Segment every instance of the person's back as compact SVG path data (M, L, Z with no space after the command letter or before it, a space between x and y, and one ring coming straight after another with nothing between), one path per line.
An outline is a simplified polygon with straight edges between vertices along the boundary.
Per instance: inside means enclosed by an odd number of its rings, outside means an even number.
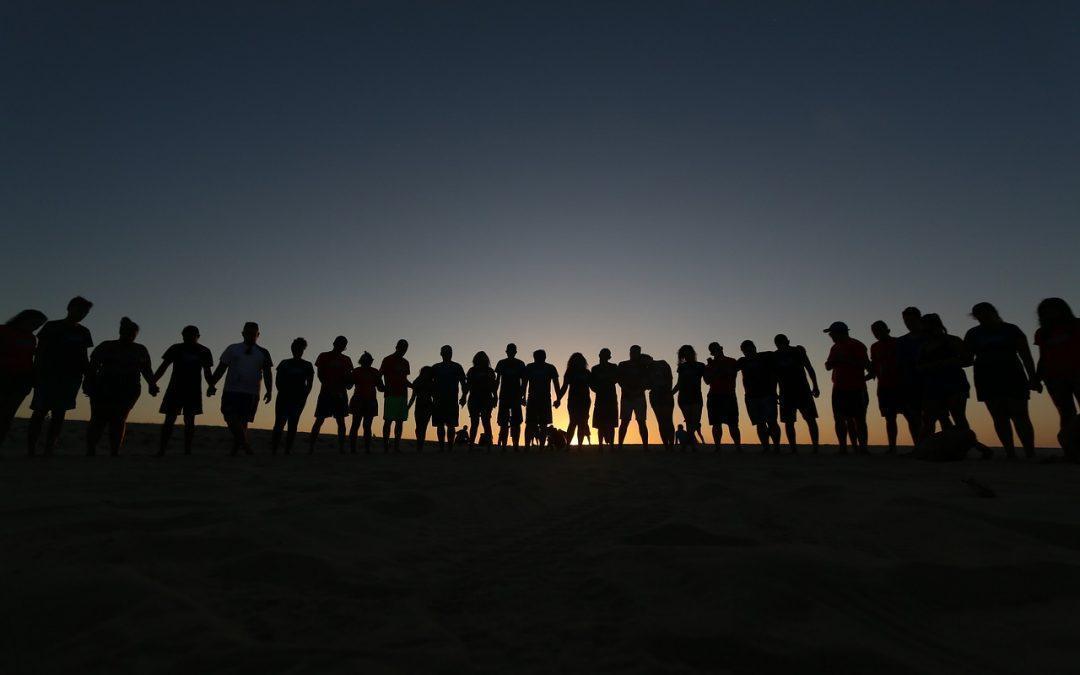
M743 372L743 384L745 396L749 398L760 398L776 395L777 385L777 379L771 352L758 352L752 355L739 358L737 362L739 371Z
M1014 324L1001 321L995 324L979 324L968 330L963 341L973 357L976 380L980 379L980 372L994 371L998 373L1011 375L1019 379L1022 384L1026 384L1027 380L1019 355L1018 346L1026 343L1026 338L1022 330Z
M341 352L329 351L319 354L316 360L315 366L319 380L322 385L322 392L338 394L343 393L347 390L353 368L352 360Z
M702 383L706 374L706 365L697 361L686 361L678 365L677 370L678 377L677 382L679 398L679 402L702 402Z
M223 391L247 394L258 398L261 391L262 379L264 368L271 363L269 352L258 344L249 344L242 341L228 346L224 351L220 360L222 364L227 366Z
M71 376L80 377L83 373L88 362L87 352L94 344L89 330L82 324L63 319L46 322L39 331L35 367L41 375Z
M97 395L137 396L141 390L140 378L142 373L149 368L151 362L149 353L143 345L131 341L119 339L102 342L91 355L93 370L90 374L92 394Z
M673 408L674 400L672 392L674 379L670 364L665 360L659 359L649 361L647 368L650 399L654 405L658 402L664 404L670 403Z
M465 373L461 365L453 361L442 361L432 366L433 386L433 396L436 403L450 401L456 402L459 392L459 383L465 379Z
M609 362L607 363L599 363L591 368L590 375L590 387L597 395L597 399L612 400L617 399L617 373L618 367L614 364Z
M733 357L720 356L712 358L706 367L705 379L709 387L709 396L734 396L736 392L737 375L739 370L739 361Z
M312 363L301 358L294 357L281 361L277 368L276 386L278 393L278 401L300 402L305 400L309 392L308 385L315 379L315 371Z
M879 390L893 391L902 385L898 351L898 338L886 336L877 340L870 346L870 357L876 381Z
M496 373L491 367L485 367L473 366L468 371L466 377L469 384L470 396L470 401L474 400L485 405L489 405L494 399L495 391Z
M162 356L162 360L172 366L170 379L166 392L166 396L176 396L181 400L190 401L201 397L203 378L203 373L213 368L213 359L212 352L206 347L198 343L181 342L171 345Z
M1034 344L1039 347L1040 376L1050 381L1076 381L1080 376L1080 319L1065 320L1049 329L1041 327L1037 329L1034 335Z
M869 364L869 354L865 345L860 341L851 337L846 337L832 344L827 362L831 366L833 387L837 391L866 391L865 371Z
M521 383L525 373L525 363L516 357L512 358L500 359L496 366L495 371L499 377L499 397L508 401L515 401L520 400L522 388Z
M366 401L377 401L377 396L378 388L381 382L381 378L379 370L369 365L362 365L353 369L351 376L354 387L354 391L353 395L354 399Z
M648 379L647 364L644 358L636 358L620 362L617 367L617 380L624 397L634 398L643 396L645 391Z
M37 346L37 340L34 333L17 327L5 324L0 324L0 377L6 378L10 380L28 378L32 375L34 366L34 357Z
M791 346L784 348L777 348L773 353L773 363L779 390L782 396L786 394L804 396L810 392L810 386L804 365L807 358L805 349L801 346Z
M547 363L532 362L525 367L525 377L528 383L528 400L545 400L550 401L551 397L552 383L559 375L554 365Z

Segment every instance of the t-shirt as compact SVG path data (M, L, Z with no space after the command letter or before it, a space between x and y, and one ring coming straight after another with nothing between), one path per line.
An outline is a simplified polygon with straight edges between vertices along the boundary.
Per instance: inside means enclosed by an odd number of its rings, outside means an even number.
M440 362L432 366L432 371L434 386L433 392L435 399L441 401L458 399L459 384L467 384L465 372L460 364L451 361L449 362Z
M331 351L319 354L315 362L318 376L324 393L344 393L350 380L353 369L353 364L350 358L344 354Z
M670 392L673 382L673 376L671 368L668 362L664 360L653 360L649 362L648 369L649 382L652 389L663 389Z
M406 359L395 352L384 358L378 371L383 375L386 397L399 397L407 395L408 385L408 377L410 373L410 364Z
M902 383L898 355L898 339L890 336L872 343L870 350L873 371L878 384L878 390L888 390L898 387Z
M493 398L495 393L495 389L496 373L491 367L478 367L474 366L467 372L467 377L471 399L478 401L487 401Z
M706 366L705 373L705 379L709 386L709 395L734 395L736 387L736 380L739 367L737 360L731 357L722 356L713 358Z
M865 371L869 363L868 351L863 343L853 338L848 337L832 345L827 361L827 365L831 366L833 387L837 391L857 391L866 389Z
M353 398L367 401L376 399L377 392L381 384L380 371L370 366L360 366L351 371L351 378L354 385L354 391Z
M739 370L743 373L743 384L745 396L749 398L757 398L776 395L777 385L777 380L773 356L772 352L759 352L751 356L740 357L737 362Z
M631 359L618 363L617 380L621 388L623 397L638 397L643 395L648 383L648 369L649 361L643 356L638 359Z
M697 361L691 362L687 361L679 364L677 368L679 395L680 399L692 401L695 400L701 400L702 395L701 390L702 382L706 373L706 365Z
M196 343L178 343L169 347L162 356L162 360L172 366L172 371L167 391L190 396L200 396L202 388L202 374L205 369L213 368L213 359L211 351L204 346Z
M38 333L38 345L35 361L35 365L40 375L47 377L63 376L80 377L85 371L88 363L87 352L94 344L89 331L85 326L64 320L46 322Z
M904 389L911 391L917 391L921 386L921 377L918 368L918 360L920 356L925 338L922 334L910 332L896 339L897 366L901 384Z
M501 378L499 384L500 396L507 400L515 400L521 397L521 383L525 373L525 366L524 362L516 358L505 358L498 362L495 369L496 374Z
M554 380L558 378L558 372L554 365L544 362L545 363L532 362L525 366L525 378L528 383L528 394L529 398L551 399L551 385Z
M6 376L29 376L33 370L33 362L37 339L33 333L6 325L0 325L0 373Z
M250 394L256 396L260 394L263 370L272 366L272 360L268 351L257 344L251 345L242 342L230 345L223 352L220 358L220 364L227 366L227 372L223 389L225 391Z
M805 348L801 346L794 346L786 349L778 349L773 352L773 360L780 392L793 394L809 392L810 388L806 374L805 364L808 359Z
M1080 377L1080 319L1076 319L1071 325L1059 326L1049 331L1039 328L1035 333L1034 342L1040 349L1040 373L1042 377L1049 379L1072 379Z
M1026 343L1026 337L1021 329L1010 323L1001 322L995 324L977 325L968 330L964 338L965 345L974 358L975 373L993 373L1026 379L1022 364L1019 359L1018 349Z
M143 345L123 340L110 340L102 343L92 351L90 359L90 389L93 394L131 392L140 391L140 378L142 373L150 369L151 361L149 353Z
M298 358L289 358L281 362L277 368L276 386L279 394L279 398L283 397L291 400L302 399L306 397L315 378L314 366L309 362Z

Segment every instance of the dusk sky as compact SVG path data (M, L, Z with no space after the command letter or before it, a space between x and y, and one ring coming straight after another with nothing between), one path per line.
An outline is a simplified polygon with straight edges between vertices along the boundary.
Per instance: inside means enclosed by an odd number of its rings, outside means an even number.
M561 372L571 351L582 351L593 365L605 345L621 360L632 343L674 363L677 346L718 340L732 356L746 337L767 348L778 331L807 347L825 383L826 325L842 319L869 345L871 321L884 318L901 335L900 310L909 304L940 313L952 334L968 330L972 303L987 300L1032 337L1038 300L1056 295L1080 306L1080 3L410 2L286 3L5 2L0 10L0 222L3 233L0 315L33 306L58 319L69 297L81 293L96 303L87 323L97 343L115 337L120 316L131 316L155 359L193 322L215 355L238 338L243 321L257 320L275 362L286 357L293 337L306 336L311 360L339 334L348 336L354 361L365 348L380 359L404 336L415 372L449 342L464 365L479 348L497 359L511 339L525 356L543 346ZM1045 394L1033 397L1038 443L1053 446L1057 419ZM973 397L968 410L982 441L996 444L985 410ZM157 400L144 393L131 419L158 422ZM834 442L826 383L822 386L823 441ZM882 422L871 404L871 443L884 442ZM217 398L200 421L220 425ZM256 426L272 424L272 406L263 405ZM743 438L755 438L743 411Z

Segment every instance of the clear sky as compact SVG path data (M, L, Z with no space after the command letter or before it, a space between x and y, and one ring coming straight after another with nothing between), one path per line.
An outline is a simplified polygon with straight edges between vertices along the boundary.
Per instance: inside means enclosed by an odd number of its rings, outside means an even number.
M478 348L498 358L509 339L526 355L541 345L560 368L575 349L590 359L606 345L621 359L633 342L673 362L677 345L719 340L732 355L743 338L765 346L781 330L823 363L828 322L844 319L868 343L870 322L883 318L900 334L899 310L910 304L941 313L950 332L964 333L971 304L987 299L1031 335L1036 301L1057 294L1080 306L1080 86L1080 4L1069 2L430 2L288 3L5 2L0 9L0 314L34 306L57 318L70 295L83 294L97 303L87 323L97 341L113 338L123 314L142 324L141 340L156 358L192 322L215 353L237 339L244 320L261 322L264 344L279 361L298 334L310 340L310 359L344 333L354 359L366 348L380 358L406 336L415 370L450 342L464 364ZM1040 444L1052 444L1056 423L1045 395L1033 402ZM157 401L143 394L132 419L158 421ZM970 412L984 441L994 441L983 406L972 401ZM872 441L883 441L883 429L872 405ZM272 424L271 406L262 406L256 424ZM203 422L221 423L215 398ZM818 407L828 420L827 387Z

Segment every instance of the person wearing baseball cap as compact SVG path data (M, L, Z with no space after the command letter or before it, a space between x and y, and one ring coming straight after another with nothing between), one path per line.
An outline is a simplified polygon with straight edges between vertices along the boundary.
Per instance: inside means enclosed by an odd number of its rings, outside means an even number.
M826 370L831 371L833 385L832 404L837 436L841 454L846 454L848 437L858 453L863 454L867 452L867 427L866 416L868 404L866 381L870 363L867 348L862 342L850 337L848 325L841 321L836 321L824 330L834 342L825 364Z

